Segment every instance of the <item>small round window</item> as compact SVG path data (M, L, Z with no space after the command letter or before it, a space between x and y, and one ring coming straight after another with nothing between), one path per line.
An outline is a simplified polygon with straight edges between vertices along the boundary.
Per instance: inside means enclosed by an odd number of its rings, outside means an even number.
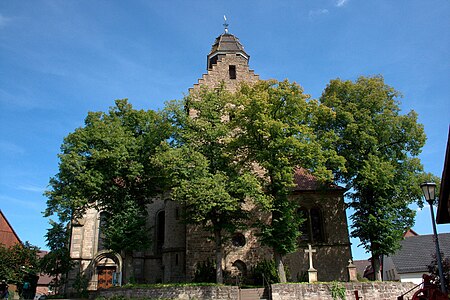
M246 244L246 240L244 235L240 233L236 233L232 238L232 242L233 246L238 247L242 247Z

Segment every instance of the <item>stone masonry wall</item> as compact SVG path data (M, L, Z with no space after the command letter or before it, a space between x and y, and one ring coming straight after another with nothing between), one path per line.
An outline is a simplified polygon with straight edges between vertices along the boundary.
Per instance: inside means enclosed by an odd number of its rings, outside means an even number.
M203 299L228 300L233 299L238 299L239 295L239 289L235 286L184 286L186 287L181 287L149 288L141 288L125 289L113 288L105 290L100 290L90 295L90 299L101 297L109 298L113 297L122 296L126 298L155 299L181 299L185 300L196 299L196 300Z
M364 283L338 283L342 286L346 288L346 299L355 299L354 291L358 291L359 295L362 299L395 300L399 296L413 288L416 284L401 282L366 282ZM319 284L276 284L272 285L272 300L333 300L331 293L332 283L321 283ZM414 291L407 294L404 298L411 297Z
M249 69L248 62L246 59L241 56L233 54L227 54L218 61L217 64L213 65L211 69L209 69L207 74L203 74L202 76L194 86L194 87L189 90L190 93L197 91L203 86L207 86L210 88L216 87L219 83L223 81L226 85L228 90L232 91L236 91L238 87L241 82L253 83L259 80L259 76L254 73L254 71ZM230 79L228 74L230 65L236 66L236 79Z
M257 236L258 229L252 226L251 222L258 219L263 219L264 215L256 206L252 205L250 201L245 204L244 209L247 213L250 221L245 229L238 230L235 234L242 234L245 239L245 245L233 245L232 238L233 234L223 233L225 239L223 251L223 268L231 278L227 278L234 282L236 276L246 276L256 264L264 259L270 259L272 256L270 248L262 246ZM215 261L215 246L211 232L206 231L200 226L189 225L187 230L186 241L186 269L187 281L191 281L193 277L198 264L208 260ZM245 265L243 275L235 266L235 262L238 260Z
M312 248L316 251L313 255L313 266L318 272L318 280L324 282L337 280L344 281L348 281L347 269L348 261L352 258L348 233L348 228L346 220L345 209L342 193L338 191L320 192L308 191L292 196L299 206L307 208L318 207L322 210L323 233L324 237L323 241L312 243ZM299 246L298 251L285 256L285 263L289 268L290 280L296 282L303 280L307 277L307 271L309 268L309 258L305 251L308 247L309 241L302 241Z
M220 300L239 299L239 288L235 286L186 286L182 287L146 288L113 288L105 290L100 290L90 295L90 299L101 297L109 298L120 296L130 299L172 299L189 300L213 299ZM412 283L392 282L366 282L362 283L338 283L346 289L346 299L355 299L354 291L358 291L359 295L362 299L395 300L399 296L411 289L416 285ZM334 300L331 295L332 283L322 283L318 284L276 284L272 285L272 300ZM412 297L413 291L405 295L405 299Z

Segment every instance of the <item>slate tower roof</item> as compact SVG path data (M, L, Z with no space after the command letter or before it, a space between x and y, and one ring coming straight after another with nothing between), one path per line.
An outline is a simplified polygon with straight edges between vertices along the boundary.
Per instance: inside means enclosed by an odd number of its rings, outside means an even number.
M237 37L229 33L225 32L217 37L214 42L211 49L210 53L208 55L208 64L207 69L211 69L213 65L217 63L217 61L227 54L236 54L237 56L241 56L248 62L250 57L245 51L243 46Z

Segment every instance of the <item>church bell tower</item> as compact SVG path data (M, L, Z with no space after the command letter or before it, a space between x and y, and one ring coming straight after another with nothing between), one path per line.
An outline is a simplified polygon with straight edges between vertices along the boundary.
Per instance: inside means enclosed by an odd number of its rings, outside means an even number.
M254 71L249 69L249 61L250 57L246 52L242 44L236 36L228 32L228 24L224 23L225 31L215 39L210 52L207 56L207 73L202 76L190 91L191 92L197 90L201 86L208 86L209 88L213 88L224 82L227 88L231 91L235 91L241 81L251 83L259 80L259 76L254 73Z

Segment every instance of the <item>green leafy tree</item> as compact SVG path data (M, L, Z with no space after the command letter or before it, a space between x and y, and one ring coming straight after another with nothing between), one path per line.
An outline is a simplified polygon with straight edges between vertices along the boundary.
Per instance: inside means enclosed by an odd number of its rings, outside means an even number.
M442 264L442 269L444 278L444 282L446 290L449 291L450 289L450 259L449 257L445 257L441 250ZM434 254L432 254L432 260L431 264L427 266L429 272L433 275L434 279L434 283L436 287L440 288L440 283L441 279L439 275L439 272L437 260L437 256L434 252Z
M342 167L343 161L330 146L334 140L333 132L321 135L319 139L315 134L313 128L319 116L330 116L334 113L329 109L319 105L317 101L310 100L299 85L285 81L281 82L273 81L262 81L252 86L243 85L237 95L237 101L234 107L234 121L239 129L236 133L236 143L241 153L238 157L242 163L252 166L255 162L262 170L266 179L264 189L270 198L271 222L262 226L262 242L273 249L276 266L281 282L287 282L283 264L283 255L296 251L298 244L299 226L303 219L298 215L296 203L289 197L294 186L294 175L296 168L301 167L315 175L318 180L328 181L332 179L332 169Z
M174 123L177 128L176 138L172 141L171 146L162 147L157 161L162 171L161 177L170 179L167 183L172 192L172 199L184 205L186 211L184 215L185 221L190 224L200 225L211 233L214 239L215 249L216 283L223 283L222 267L224 238L227 233L233 233L242 223L246 218L246 214L242 207L245 200L252 199L257 202L265 198L256 176L250 172L243 170L235 161L235 154L230 146L233 136L233 127L226 119L229 114L231 98L223 85L215 90L203 89L197 94L192 94L181 103L173 103L168 107Z
M399 248L403 233L414 224L414 212L408 205L415 201L422 202L419 183L433 175L423 173L422 165L417 157L425 141L424 127L417 122L417 114L413 111L403 115L400 111L399 92L384 83L384 79L380 76L373 77L360 77L354 82L337 79L330 82L321 96L320 101L335 112L335 118L323 118L323 123L316 127L318 135L334 131L339 137L334 144L338 154L346 159L346 172L336 171L336 179L345 184L349 190L348 195L352 201L350 205L355 210L351 218L353 223L351 235L360 239L366 250L371 252L377 280L381 280L379 256L393 254Z
M19 243L7 248L4 244L0 244L0 278L16 284L20 287L23 283L23 282L29 278L35 278L37 273L39 273L39 263L38 254L39 248L30 244L29 242L25 242L23 245Z
M107 217L108 222L103 226L104 234L104 241L106 248L119 252L123 250L130 252L137 249L142 249L142 241L148 240L148 232L142 229L146 226L145 218L147 214L145 210L141 207L132 199L125 199L118 209L121 213L112 214Z
M145 249L149 244L149 237L142 234L142 229L145 223L145 206L151 201L151 197L160 191L161 186L151 159L160 143L171 136L171 126L162 114L153 111L136 110L125 100L117 100L115 106L111 108L108 113L100 112L89 112L86 118L84 127L79 128L65 138L59 156L60 161L58 174L50 180L50 190L46 192L48 199L45 215L50 216L56 213L62 222L81 217L88 208L95 208L105 212L108 217L104 221L102 231L106 237L106 245L117 251L123 248L127 253L127 265L131 266L132 260L131 250ZM132 278L133 268L127 268ZM121 235L116 232L126 232L128 235ZM138 226L131 231L132 226ZM131 239L134 243L128 244Z
M69 246L69 230L67 223L61 223L50 221L51 226L47 231L45 236L50 252L45 255L40 261L40 267L43 273L45 273L53 277L52 283L57 291L65 283L66 275L72 268L73 264L70 257Z

